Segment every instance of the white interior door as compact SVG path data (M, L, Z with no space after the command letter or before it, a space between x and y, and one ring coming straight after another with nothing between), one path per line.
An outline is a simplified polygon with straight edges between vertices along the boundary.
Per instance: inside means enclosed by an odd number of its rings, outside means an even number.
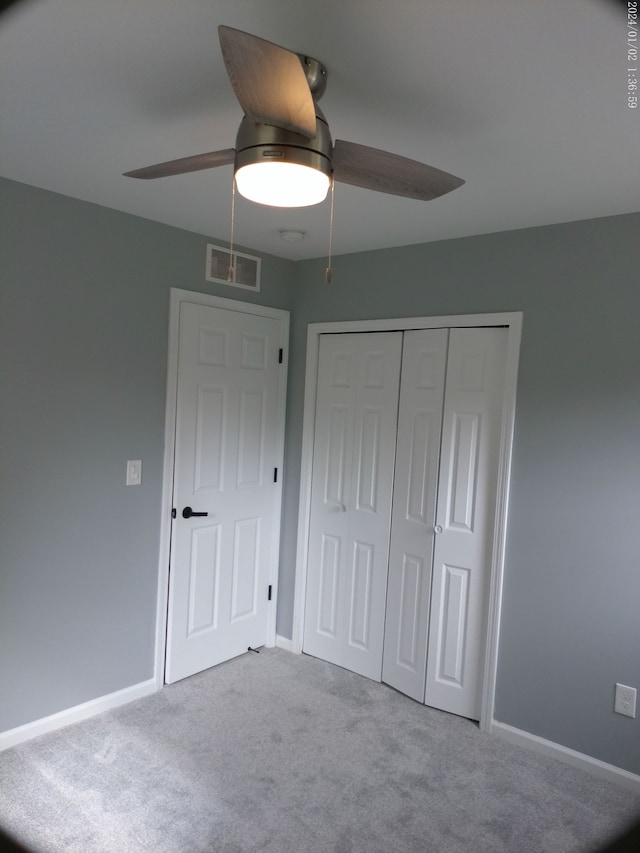
M287 377L279 360L279 350L283 345L283 323L273 317L183 302L180 309L173 507L176 517L172 523L165 678L170 683L221 662L266 642L270 606L269 587L276 577L280 487L274 482L281 446L278 404L280 385Z
M504 328L451 329L450 335L443 422L441 456L436 518L432 592L425 699L426 704L473 719L480 717L485 650L491 558L495 513L498 460L501 436L507 332Z
M304 651L379 681L381 674L398 393L403 333L388 332L362 335L324 335L320 338L311 501Z
M405 332L398 418L397 448L396 455L382 680L420 702L424 701L437 486L440 452L444 392L449 329L425 329Z

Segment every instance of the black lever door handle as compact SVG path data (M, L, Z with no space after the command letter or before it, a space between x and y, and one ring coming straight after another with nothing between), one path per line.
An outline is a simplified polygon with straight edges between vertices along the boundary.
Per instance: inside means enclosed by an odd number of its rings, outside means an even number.
M204 517L208 516L208 512L194 512L190 506L187 506L183 509L182 514L183 518L187 519L191 517Z

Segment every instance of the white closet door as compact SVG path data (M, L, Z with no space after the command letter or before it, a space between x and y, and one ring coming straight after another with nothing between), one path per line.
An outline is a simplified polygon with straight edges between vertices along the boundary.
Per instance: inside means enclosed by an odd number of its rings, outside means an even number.
M380 682L381 676L399 380L402 346L402 332L322 336L320 342L312 483L304 651Z
M473 719L479 719L483 678L487 615L497 476L502 417L507 330L503 328L451 329L446 384L434 554L432 595L425 703Z
M405 333L399 409L395 474L382 680L420 702L424 701L436 499L446 365L449 331L444 329L410 331Z

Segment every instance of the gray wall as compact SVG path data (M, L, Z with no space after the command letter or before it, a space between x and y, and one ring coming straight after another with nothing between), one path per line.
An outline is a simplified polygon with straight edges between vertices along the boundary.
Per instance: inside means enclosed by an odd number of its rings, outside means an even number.
M503 614L498 671L496 719L636 773L640 773L640 713L635 721L612 713L615 681L640 688L640 284L637 254L638 214L339 257L335 259L333 285L323 284L323 261L298 263L292 339L288 447L290 471L299 469L306 323L335 320L523 310L524 319L519 378ZM290 637L295 531L290 528L284 546L279 631ZM293 482L286 495L292 509L298 499Z
M639 555L640 435L640 290L635 252L640 214L335 258L334 284L323 283L324 261L293 263L265 257L260 302L292 310L284 527L278 619L279 634L291 636L306 327L309 321L524 310L496 715L499 720L640 774L640 721L612 714L614 682L640 687ZM152 677L163 438L169 286L247 299L246 292L203 284L205 238L7 181L0 181L0 636L1 730L8 729ZM143 458L143 486L126 488L124 479L127 458Z
M2 179L0 183L0 541L0 732L151 678L153 665L166 385L169 288L173 286L288 308L294 264L265 256L261 294L204 282L206 238ZM126 459L143 459L143 485L125 487Z

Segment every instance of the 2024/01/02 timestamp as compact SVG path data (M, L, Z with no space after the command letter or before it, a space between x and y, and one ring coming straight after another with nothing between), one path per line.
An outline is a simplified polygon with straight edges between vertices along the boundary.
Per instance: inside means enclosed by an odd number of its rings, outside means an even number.
M638 83L637 68L638 50L637 46L638 36L638 4L637 0L629 0L628 5L627 30L627 60L628 64L627 75L628 107L633 109L638 107Z

